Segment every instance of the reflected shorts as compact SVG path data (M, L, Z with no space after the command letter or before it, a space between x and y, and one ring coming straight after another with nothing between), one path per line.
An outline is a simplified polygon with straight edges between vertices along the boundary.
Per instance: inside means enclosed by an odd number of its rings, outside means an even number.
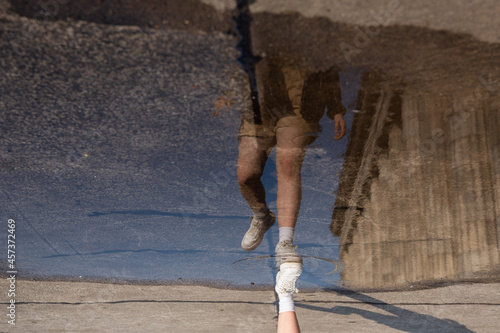
M258 83L265 88L261 97L262 102L261 107L261 122L257 124L253 121L253 115L243 118L240 127L238 139L244 136L260 137L267 138L274 137L278 128L292 127L300 129L299 135L308 136L315 139L321 130L321 128L318 122L309 122L304 119L301 113L301 104L305 73L299 69L292 67L283 67L278 70L266 68L267 72L266 74L268 81Z

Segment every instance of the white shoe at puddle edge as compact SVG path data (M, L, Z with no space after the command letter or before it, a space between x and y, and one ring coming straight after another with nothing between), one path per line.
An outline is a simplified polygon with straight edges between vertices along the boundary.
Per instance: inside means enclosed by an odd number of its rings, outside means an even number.
M288 262L280 265L280 270L276 277L276 283L275 290L278 296L283 295L293 295L293 293L300 291L296 288L297 278L301 275L303 267L303 263L293 262Z
M258 220L254 217L252 220L250 227L243 237L241 244L242 248L247 251L251 251L258 247L262 241L264 236L266 232L275 222L276 217L273 212L269 211L269 214L262 220Z
M289 240L284 240L276 245L275 250L275 258L277 267L280 267L283 263L292 262L298 263L302 264L302 259L297 251L297 246L293 246L293 243Z

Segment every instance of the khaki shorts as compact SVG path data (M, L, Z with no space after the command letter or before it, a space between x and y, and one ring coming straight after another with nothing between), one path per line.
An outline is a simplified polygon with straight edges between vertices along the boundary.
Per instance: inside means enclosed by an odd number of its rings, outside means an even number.
M302 135L316 137L320 131L320 124L312 124L308 123L300 116L292 117L290 116L279 119L277 122L272 121L272 119L263 118L262 124L256 124L246 120L242 120L240 127L238 138L243 136L264 137L272 137L276 135L276 129L283 127L289 127L300 128Z
M318 122L309 122L304 119L301 113L301 103L305 74L302 70L292 67L275 67L264 64L260 69L264 77L263 82L258 82L260 87L263 87L263 91L260 91L261 95L261 113L260 122L254 120L253 113L243 118L240 127L238 138L243 136L264 137L274 137L278 128L288 127L301 128L300 135L309 136L315 138L321 130L321 128Z

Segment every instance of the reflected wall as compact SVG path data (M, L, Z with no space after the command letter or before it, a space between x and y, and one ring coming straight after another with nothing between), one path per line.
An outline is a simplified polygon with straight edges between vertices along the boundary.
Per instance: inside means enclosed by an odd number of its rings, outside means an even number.
M499 163L498 156L499 138L497 129L500 125L498 113L499 98L482 83L453 92L440 92L437 84L435 93L400 92L369 82L372 76L365 75L365 91L358 102L361 112L355 125L358 131L368 131L368 135L352 136L353 143L358 139L364 143L354 143L348 154L340 191L333 215L332 232L341 237L342 257L345 267L343 278L349 286L365 288L397 288L417 284L494 278L499 264L498 239Z

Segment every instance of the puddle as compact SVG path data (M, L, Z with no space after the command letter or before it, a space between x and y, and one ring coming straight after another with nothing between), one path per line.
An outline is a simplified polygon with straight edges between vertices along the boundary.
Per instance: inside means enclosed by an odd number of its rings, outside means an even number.
M96 279L124 282L195 283L255 289L272 287L276 272L269 262L278 239L278 221L266 234L260 246L250 254L241 249L240 242L249 225L250 206L266 205L280 217L279 210L292 212L280 220L289 220L299 206L279 201L278 193L287 195L301 187L302 194L294 242L306 259L301 284L308 290L345 286L359 290L414 288L464 281L489 281L498 280L500 195L500 145L499 124L500 45L479 41L468 35L408 26L383 26L363 42L358 27L321 18L306 18L297 13L278 14L262 13L240 18L240 31L246 23L252 43L238 45L230 32L230 13L206 8L211 17L192 21L160 25L148 22L149 6L134 17L132 9L114 17L105 1L102 8L89 7L62 9L56 18L71 17L109 24L104 26L75 21L28 23L46 34L39 39L21 34L21 23L12 23L1 52L4 59L16 59L14 67L6 66L2 87L5 92L2 121L2 197L8 217L19 220L20 277ZM236 165L240 155L239 170L247 166L249 186L239 187ZM336 141L335 119L343 113L346 134ZM260 137L257 152L239 143ZM341 269L332 273L330 262L342 262ZM116 27L115 24L139 24L144 28ZM293 175L302 160L300 183ZM20 8L16 11L29 16L36 14Z

